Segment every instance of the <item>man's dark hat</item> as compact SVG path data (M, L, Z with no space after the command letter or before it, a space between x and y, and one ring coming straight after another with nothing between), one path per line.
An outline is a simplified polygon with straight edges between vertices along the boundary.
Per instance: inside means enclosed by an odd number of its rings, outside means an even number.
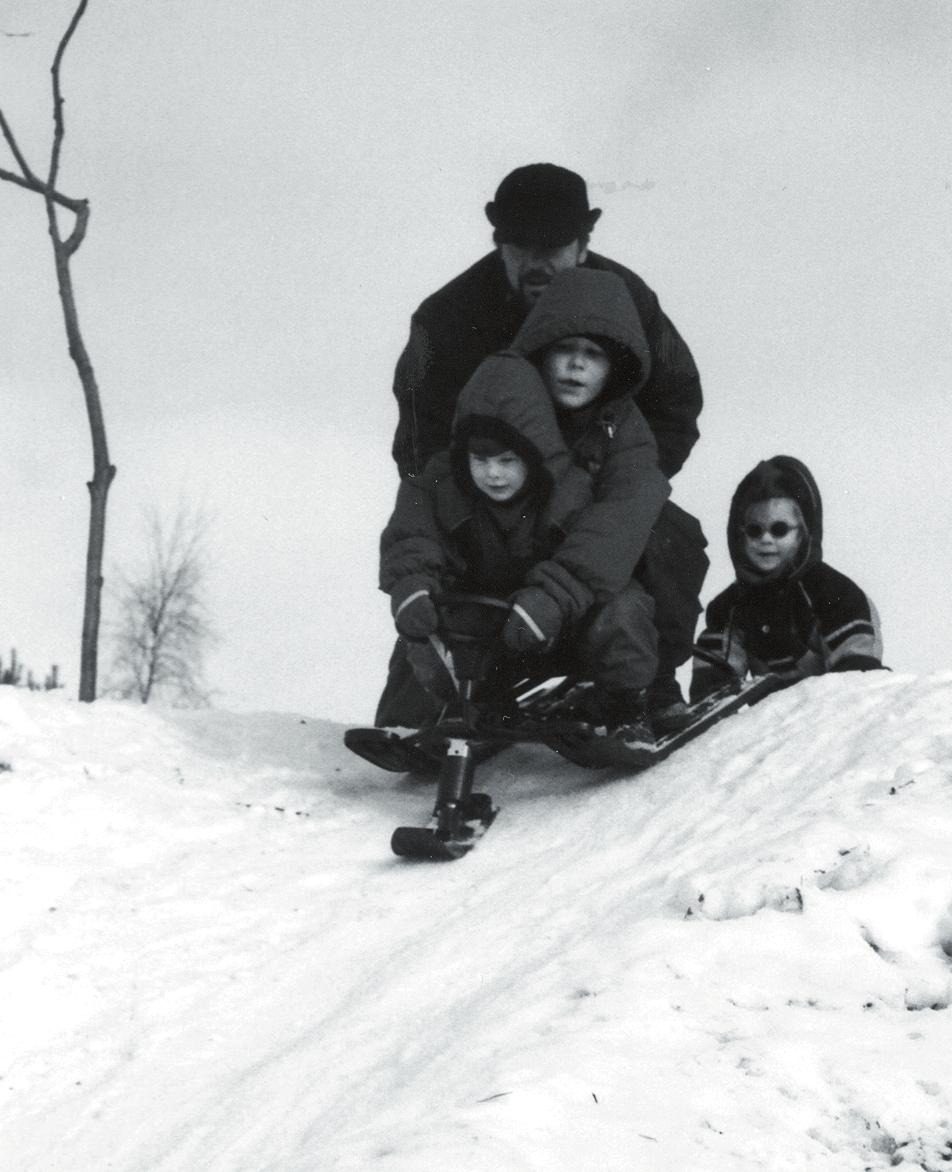
M601 214L601 209L589 207L586 183L581 176L567 169L548 163L537 163L518 168L505 177L500 184L493 200L486 205L486 214L494 230L495 243L511 243L526 247L554 248L566 245L589 232Z

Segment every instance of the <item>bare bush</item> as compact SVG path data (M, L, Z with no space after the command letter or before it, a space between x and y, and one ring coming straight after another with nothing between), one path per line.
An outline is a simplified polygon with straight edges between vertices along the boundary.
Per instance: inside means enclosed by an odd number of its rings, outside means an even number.
M217 638L208 616L205 595L207 524L202 514L180 509L170 523L164 523L155 511L147 515L148 553L141 567L131 575L119 573L116 591L119 613L113 635L113 654L109 692L123 698L137 698L144 704L156 699L186 706L203 706L209 703L210 693L204 681L204 654Z
M0 656L0 685L8 685L16 687L25 687L32 691L39 690L52 691L64 687L59 676L59 665L53 664L42 684L38 681L31 669L26 669L26 677L24 681L24 667L15 648L11 648L9 664L6 668Z

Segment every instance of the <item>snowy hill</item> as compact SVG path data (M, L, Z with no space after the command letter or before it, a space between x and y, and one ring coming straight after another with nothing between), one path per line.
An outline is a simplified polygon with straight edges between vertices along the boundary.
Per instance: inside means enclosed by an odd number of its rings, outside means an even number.
M388 852L393 826L422 819L432 798L429 787L374 771L342 749L340 725L292 716L162 712L105 702L89 706L0 687L0 837L0 1166L7 1172L322 1172L332 1170L539 1172L838 1170L949 1166L952 1149L952 672L923 678L882 673L814 679L730 720L646 775L611 779L586 774L541 749L511 750L481 769L480 782L503 806L494 829L474 854L456 864L405 864Z

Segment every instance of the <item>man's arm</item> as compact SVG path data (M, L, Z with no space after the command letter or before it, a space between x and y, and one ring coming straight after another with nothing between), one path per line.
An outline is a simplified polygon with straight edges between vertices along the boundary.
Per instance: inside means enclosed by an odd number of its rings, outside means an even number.
M433 455L448 448L451 442L452 422L459 393L482 359L490 352L477 332L451 306L443 305L433 312L422 306L412 317L409 339L396 365L393 388L399 410L399 418L392 449L392 453L402 477L419 474Z
M434 445L431 436L437 430L436 421L426 418L423 413L434 395L433 386L434 353L429 330L415 314L411 321L409 339L396 365L393 384L393 392L398 404L399 417L392 447L392 454L401 477L421 473L428 457L441 446Z
M652 357L652 369L649 378L636 399L653 431L658 445L660 469L669 477L675 475L683 465L699 436L697 421L703 405L700 377L689 349L673 325L655 300L656 314L643 322Z
M400 412L392 452L401 476L420 474L431 456L449 446L457 396L484 357L507 346L515 330L506 301L505 273L494 254L490 253L421 303L411 319L410 336L396 367L393 388Z
M612 271L622 277L637 308L651 355L652 364L648 379L638 392L636 401L652 430L658 445L660 468L669 479L680 470L699 436L697 421L704 405L700 377L689 348L662 309L655 293L637 274L612 260L590 253L587 263L590 267Z

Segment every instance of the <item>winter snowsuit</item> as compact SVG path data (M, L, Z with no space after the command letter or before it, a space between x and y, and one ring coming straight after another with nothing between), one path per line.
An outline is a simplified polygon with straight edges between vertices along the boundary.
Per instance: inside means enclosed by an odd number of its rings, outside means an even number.
M393 388L400 414L392 451L401 476L420 473L431 455L448 447L455 405L460 390L483 358L509 347L528 313L519 296L509 286L501 258L494 250L423 301L411 318L410 337L396 367ZM646 348L643 379L635 397L657 441L661 470L670 478L681 468L699 435L696 421L703 405L700 379L690 351L660 307L657 296L636 273L607 258L589 252L583 269L615 273L625 282L643 327Z
M650 348L638 314L624 283L614 273L580 268L558 274L532 308L512 346L538 363L547 347L562 338L575 335L593 336L607 342L614 355L610 385L597 402L579 410L557 410L559 425L577 463L591 471L595 480L595 508L616 540L635 552L636 576L655 600L661 673L671 673L690 657L700 607L699 596L709 562L704 551L707 543L697 519L657 493L648 451L649 429L640 408L651 365Z
M551 400L534 365L513 352L504 352L482 362L459 396L451 449L432 458L423 475L401 482L394 511L381 537L380 588L388 593L415 589L472 591L506 597L525 586L540 588L554 602L561 616L560 663L567 661L605 690L615 692L641 689L652 679L656 666L653 607L649 596L631 579L632 555L598 524L585 521L592 509L592 477L572 460L556 424ZM472 434L491 435L520 453L530 453L534 489L510 502L496 505L473 485L468 469L467 440ZM378 724L417 724L431 712L398 712L407 698L384 694L378 714ZM665 479L654 469L661 498L668 491Z
M728 522L728 548L738 579L708 605L705 628L698 640L698 647L727 661L739 676L779 673L802 677L833 671L881 669L882 643L878 614L872 602L854 581L822 561L822 501L815 481L807 467L794 457L776 456L757 465L738 485L731 503ZM764 575L745 559L743 527L746 509L756 502L783 497L796 501L806 527L794 564L779 576ZM700 699L730 679L730 673L697 657L694 662L691 699Z

